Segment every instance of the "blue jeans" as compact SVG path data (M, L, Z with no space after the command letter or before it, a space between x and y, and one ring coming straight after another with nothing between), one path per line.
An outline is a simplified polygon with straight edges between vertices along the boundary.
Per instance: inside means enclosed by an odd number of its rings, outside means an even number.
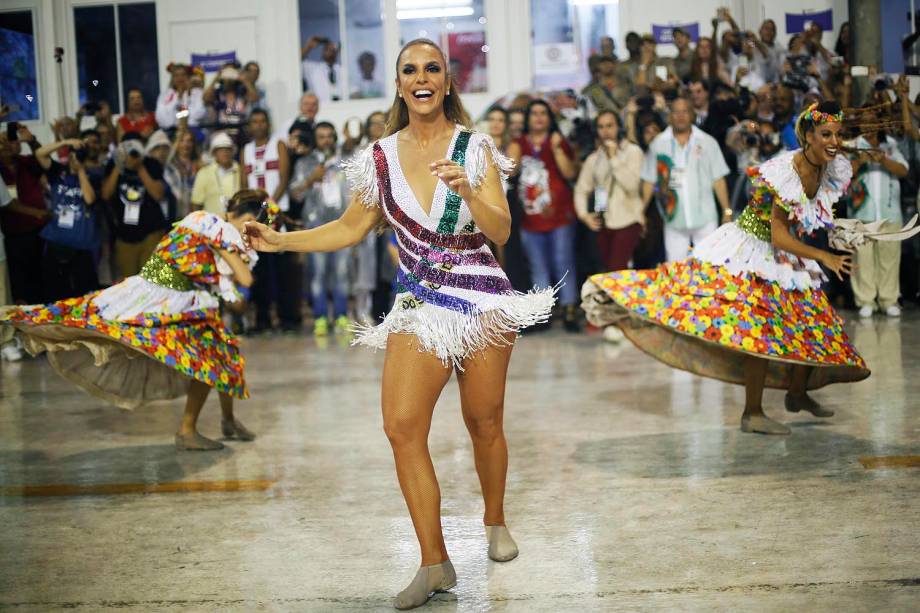
M348 274L350 250L346 249L335 252L311 254L313 273L311 288L313 299L313 310L314 318L328 317L328 294L332 295L333 309L333 318L347 315L348 280Z
M574 241L576 226L575 223L544 233L521 230L522 243L530 265L532 282L535 287L542 288L553 286L565 277L565 281L559 292L560 305L573 305L577 303L577 296Z

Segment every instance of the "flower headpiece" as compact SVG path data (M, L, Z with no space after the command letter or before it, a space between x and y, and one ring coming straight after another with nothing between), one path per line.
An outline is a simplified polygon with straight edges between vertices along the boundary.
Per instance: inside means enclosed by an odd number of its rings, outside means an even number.
M261 211L257 217L257 221L270 226L273 225L276 219L281 213L279 205L269 198L263 201L261 207Z
M841 123L844 121L844 114L842 110L834 114L826 113L819 111L817 103L812 103L802 114L801 119L811 121L816 125L832 122Z

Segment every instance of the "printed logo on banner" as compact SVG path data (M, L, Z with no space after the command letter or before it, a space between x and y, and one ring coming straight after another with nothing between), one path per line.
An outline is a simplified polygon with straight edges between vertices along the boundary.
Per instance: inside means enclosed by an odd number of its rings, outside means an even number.
M231 52L198 54L194 53L191 56L191 66L200 66L206 73L217 72L222 66L228 62L236 61L236 51L229 51Z
M790 13L785 13L786 29L787 34L794 34L804 32L807 26L814 22L824 31L833 31L833 24L832 9L827 10L818 12Z
M657 44L673 44L673 31L678 28L682 29L689 34L692 42L698 42L699 36L699 23L691 23L693 24L652 25L652 34Z

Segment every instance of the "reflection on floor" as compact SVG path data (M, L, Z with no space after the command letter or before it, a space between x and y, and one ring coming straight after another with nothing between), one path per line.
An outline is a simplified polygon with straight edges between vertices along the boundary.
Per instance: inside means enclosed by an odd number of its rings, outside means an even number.
M823 389L814 396L838 413L830 421L781 413L782 394L767 391L767 411L793 425L791 437L746 436L737 429L743 390L669 369L628 346L605 345L598 335L571 337L559 332L523 337L512 360L505 420L512 456L506 508L508 521L523 553L503 566L487 561L479 488L453 382L442 396L429 442L441 481L446 540L459 576L458 587L428 604L431 611L781 610L910 610L920 601L920 466L920 316L909 311L903 321L854 322L849 331L874 373L865 383ZM42 359L2 365L0 404L0 608L39 612L63 607L85 610L387 611L391 597L411 579L418 561L414 534L398 489L379 413L379 375L383 358L334 337L320 347L308 335L244 339L252 399L239 404L238 415L260 438L213 453L176 453L171 444L182 402L163 403L130 413L107 406L60 380ZM214 397L202 417L202 432L217 436L220 414Z

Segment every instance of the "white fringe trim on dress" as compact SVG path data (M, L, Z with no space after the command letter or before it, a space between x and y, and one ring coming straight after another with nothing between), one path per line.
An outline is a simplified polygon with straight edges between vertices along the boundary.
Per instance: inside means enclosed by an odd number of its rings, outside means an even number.
M826 278L817 262L794 255L777 249L768 243L743 230L734 223L724 225L701 241L693 250L691 256L700 261L722 266L734 275L743 276L753 274L765 280L778 283L784 290L802 290L819 288Z
M508 177L514 170L514 160L500 152L496 146L493 139L488 135L480 132L472 132L466 153L465 165L471 188L476 189L485 177L490 162L495 165L502 181L506 181ZM486 152L490 154L491 160L487 157Z
M373 151L376 140L346 160L342 161L341 166L351 187L352 191L366 207L376 207L380 205L380 196L376 173L376 169Z
M489 346L506 346L512 343L506 338L510 334L516 334L524 328L547 321L550 315L558 288L548 288L525 293L504 294L484 299L480 305L482 311L471 315L430 304L423 304L414 308L403 308L400 304L400 299L411 294L402 294L396 298L396 305L378 326L355 326L356 336L351 345L362 345L376 349L385 349L390 334L412 334L419 340L420 350L435 355L446 365L451 365L461 371L463 361Z

